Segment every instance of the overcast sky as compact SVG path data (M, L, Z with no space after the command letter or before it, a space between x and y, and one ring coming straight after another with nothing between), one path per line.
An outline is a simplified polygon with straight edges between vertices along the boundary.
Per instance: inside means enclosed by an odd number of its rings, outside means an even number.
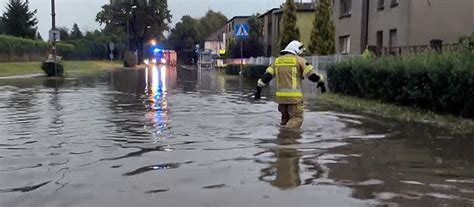
M198 17L204 15L207 10L210 9L223 12L228 18L238 15L248 15L259 12L263 12L270 8L277 7L282 4L285 0L168 0L169 8L173 16L173 25L180 20L183 15L190 15L194 17ZM82 30L91 30L100 28L99 24L95 22L95 17L98 11L100 11L102 5L110 1L108 0L56 0L57 26L64 26L71 28L73 23L77 23ZM50 7L50 0L30 0L30 8L38 10L37 17L39 21L39 30L43 38L47 38L47 33L51 26ZM0 0L0 13L4 12L6 4L9 0Z

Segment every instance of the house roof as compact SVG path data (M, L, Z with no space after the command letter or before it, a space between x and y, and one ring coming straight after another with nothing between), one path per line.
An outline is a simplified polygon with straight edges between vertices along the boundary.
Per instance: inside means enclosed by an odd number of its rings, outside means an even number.
M309 3L309 2L307 3L298 3L296 4L297 10L295 11L300 12L314 12L315 10L315 4L313 3ZM274 14L278 13L282 13L284 11L281 7L273 12Z
M257 18L261 18L269 14L273 13L273 11L280 9L278 8L273 8L269 10L262 14L257 17Z
M222 41L223 39L222 34L225 33L225 26L222 27L207 37L206 36L205 41L209 41L207 42L214 41Z
M228 23L234 21L236 19L248 19L252 16L236 16L232 17L229 21L228 19Z

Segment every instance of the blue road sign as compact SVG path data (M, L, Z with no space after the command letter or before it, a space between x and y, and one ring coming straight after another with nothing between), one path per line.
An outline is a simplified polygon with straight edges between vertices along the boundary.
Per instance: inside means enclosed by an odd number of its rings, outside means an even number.
M249 34L249 25L247 24L236 24L234 30L235 31L234 36L239 39L243 39L248 38Z

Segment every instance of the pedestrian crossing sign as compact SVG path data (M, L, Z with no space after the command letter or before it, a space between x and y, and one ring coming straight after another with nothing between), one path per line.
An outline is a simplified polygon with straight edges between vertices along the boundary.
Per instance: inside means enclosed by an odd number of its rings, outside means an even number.
M249 35L249 25L247 24L238 24L236 25L235 26L235 37L240 39L244 39L248 37Z

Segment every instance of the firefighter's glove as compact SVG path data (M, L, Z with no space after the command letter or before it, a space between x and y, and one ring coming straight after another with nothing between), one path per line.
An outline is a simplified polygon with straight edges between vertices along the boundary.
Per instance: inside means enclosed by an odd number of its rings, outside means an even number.
M262 87L258 86L257 85L255 96L254 95L255 100L260 100L261 99Z
M320 81L320 82L317 83L317 88L320 88L321 89L321 93L326 93L327 91L325 84L325 83Z

